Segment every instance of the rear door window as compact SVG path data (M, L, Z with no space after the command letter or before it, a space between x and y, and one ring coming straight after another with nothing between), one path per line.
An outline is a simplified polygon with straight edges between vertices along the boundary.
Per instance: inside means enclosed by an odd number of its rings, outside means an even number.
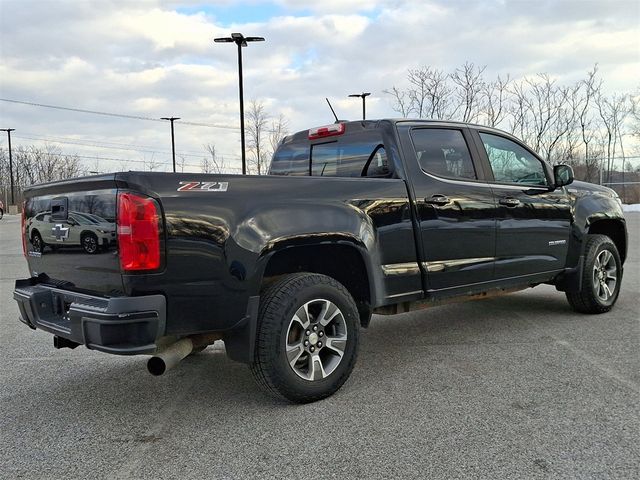
M423 171L439 176L468 179L477 179L470 151L461 130L453 129L423 128L413 130L411 134L417 158L420 166Z

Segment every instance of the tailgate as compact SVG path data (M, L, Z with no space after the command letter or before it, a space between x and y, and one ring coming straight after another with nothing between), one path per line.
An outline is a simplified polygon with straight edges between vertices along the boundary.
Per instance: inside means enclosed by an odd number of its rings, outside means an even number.
M26 243L26 253L30 274L65 288L75 288L107 295L123 295L123 288L118 253L116 226L117 189L114 174L52 183L34 187L25 192L25 217L24 232Z

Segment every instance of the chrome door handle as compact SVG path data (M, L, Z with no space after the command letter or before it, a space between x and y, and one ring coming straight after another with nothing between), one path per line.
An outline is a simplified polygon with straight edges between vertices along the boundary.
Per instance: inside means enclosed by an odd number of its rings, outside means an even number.
M502 205L504 205L508 207L515 207L519 205L520 204L520 200L510 197L500 198L499 203Z
M433 195L429 198L425 198L425 203L441 206L447 205L450 201L449 198L444 195L438 194L434 195Z

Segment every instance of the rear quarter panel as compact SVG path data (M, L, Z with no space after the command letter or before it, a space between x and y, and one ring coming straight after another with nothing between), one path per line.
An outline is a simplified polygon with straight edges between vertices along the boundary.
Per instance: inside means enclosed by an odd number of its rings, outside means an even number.
M154 275L124 275L124 285L128 294L166 293L168 300L168 333L192 333L198 331L223 330L231 328L245 316L249 297L259 294L263 271L271 254L290 245L336 242L351 244L361 252L369 273L372 296L378 304L400 292L421 289L420 273L411 278L388 278L382 273L381 264L416 262L414 235L405 182L397 179L297 177L127 173L117 176L123 187L142 191L161 200L165 220L166 242L166 268ZM227 182L226 191L177 191L182 182Z

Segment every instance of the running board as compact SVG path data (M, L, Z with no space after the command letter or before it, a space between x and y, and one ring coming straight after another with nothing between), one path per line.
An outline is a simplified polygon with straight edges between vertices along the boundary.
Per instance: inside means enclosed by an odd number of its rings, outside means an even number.
M443 305L469 301L496 297L531 288L531 285L506 288L496 288L483 292L466 295L454 296L442 298L431 298L408 302L404 302L378 307L373 310L373 314L387 315L391 315L410 312Z

